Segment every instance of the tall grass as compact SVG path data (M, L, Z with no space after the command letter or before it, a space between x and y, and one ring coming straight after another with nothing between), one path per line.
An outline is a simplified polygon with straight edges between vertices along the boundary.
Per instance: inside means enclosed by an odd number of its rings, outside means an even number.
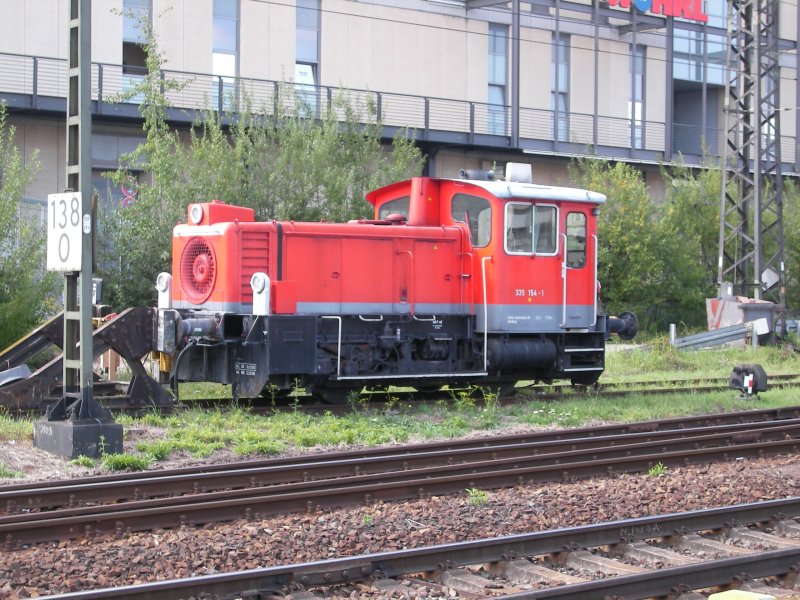
M282 411L260 416L231 406L210 411L193 408L170 416L152 412L140 417L120 416L116 419L128 430L138 429L131 457L117 457L99 463L107 469L142 468L153 462L186 457L204 458L221 451L238 456L270 456L289 451L400 443L459 437L477 431L485 435L506 427L573 427L605 422L627 422L757 408L772 408L799 404L797 390L772 388L757 397L743 399L735 389L706 393L643 394L614 398L598 396L590 390L571 394L560 400L544 401L536 397L535 388L519 389L518 401L510 406L501 404L491 390L469 390L450 394L443 392L439 400L424 402L404 400L402 395L393 398L389 408L354 400L355 410L349 413L312 415L299 411ZM726 378L736 364L760 363L769 375L800 372L797 355L792 346L692 351L677 351L661 339L632 350L612 350L607 355L607 369L601 379L601 383L620 383L645 380L654 382L683 378ZM32 422L0 415L0 443L31 439Z

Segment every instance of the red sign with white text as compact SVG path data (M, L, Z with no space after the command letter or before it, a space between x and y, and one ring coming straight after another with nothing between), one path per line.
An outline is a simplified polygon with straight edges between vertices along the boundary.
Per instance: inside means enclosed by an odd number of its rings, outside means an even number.
M628 8L633 4L635 8L641 12L648 12L669 17L675 17L684 18L704 23L708 21L708 15L702 12L702 0L609 0L609 6L618 6L622 8Z

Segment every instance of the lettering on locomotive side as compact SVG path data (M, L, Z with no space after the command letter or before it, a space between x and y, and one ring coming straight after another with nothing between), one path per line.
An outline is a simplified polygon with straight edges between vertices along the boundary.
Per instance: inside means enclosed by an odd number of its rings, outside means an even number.
M514 292L515 297L545 297L545 289L524 289L516 288Z
M507 320L508 324L517 324L523 321L531 321L531 315L508 315Z
M236 361L235 364L235 375L256 376L257 365L253 363L248 363Z
M438 318L434 318L432 322L432 326L434 330L439 330L443 328L443 320Z

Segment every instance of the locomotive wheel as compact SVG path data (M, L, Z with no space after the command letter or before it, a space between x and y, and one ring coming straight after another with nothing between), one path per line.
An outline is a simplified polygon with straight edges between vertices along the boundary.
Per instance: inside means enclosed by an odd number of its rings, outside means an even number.
M333 405L343 405L347 403L352 390L348 388L316 388L312 394L315 399Z
M263 398L269 400L278 401L282 401L288 399L294 390L290 389L271 388L268 386L261 391L259 395Z
M504 398L516 395L516 381L512 381L493 385L487 385L486 388L494 393L496 391L500 398Z
M596 384L600 378L600 374L596 372L592 372L594 373L589 373L578 376L571 377L571 384L574 386L592 386Z
M432 394L441 390L442 385L435 385L429 384L431 385L418 385L414 386L414 389L421 394Z

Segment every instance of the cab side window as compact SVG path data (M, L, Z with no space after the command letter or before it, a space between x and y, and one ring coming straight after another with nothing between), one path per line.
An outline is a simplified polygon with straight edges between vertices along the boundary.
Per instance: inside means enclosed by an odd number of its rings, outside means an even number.
M528 204L530 203L510 202L506 204L505 223L505 250L511 254L554 254L557 249L557 207Z
M566 263L569 268L580 268L584 266L586 262L586 232L587 223L585 214L573 212L567 215L566 225L567 233L566 247L567 256Z
M473 247L485 247L491 239L491 206L489 201L483 198L466 194L456 194L453 198L451 205L451 215L454 221L461 222L467 224L470 234L470 240Z
M381 205L378 215L378 219L385 220L390 214L402 214L408 219L410 202L410 196L405 196L388 201Z

